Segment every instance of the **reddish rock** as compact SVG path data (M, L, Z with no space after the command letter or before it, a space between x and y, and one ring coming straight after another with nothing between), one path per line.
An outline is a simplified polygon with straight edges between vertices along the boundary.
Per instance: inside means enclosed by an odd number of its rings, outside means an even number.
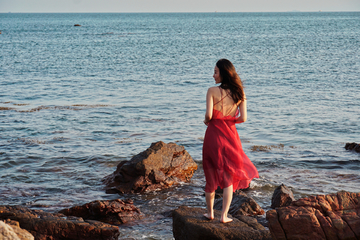
M236 192L238 193L234 193L232 201L230 206L229 213L233 216L237 218L242 215L249 216L262 215L265 213L263 209L259 206L253 198L247 196L245 193L241 192ZM222 199L223 198L215 200L214 207L214 209L221 210L222 210Z
M293 202L290 206L284 207L280 207L275 210L268 211L266 216L269 223L269 228L271 232L273 239L325 239L329 240L342 239L360 239L360 193L352 193L343 191L335 194L312 196L307 198L303 198Z
M239 219L234 218L232 222L224 224L219 222L221 211L214 210L215 216L215 220L207 220L203 215L206 211L206 209L200 208L191 208L182 206L173 211L173 233L175 240L203 240L207 239L218 240L262 240L271 239L270 233L265 227L258 223L255 218L247 216L243 216Z
M271 204L271 208L275 208L285 206L289 206L295 199L293 195L293 192L283 184L282 184L276 188L272 197Z
M81 218L66 218L66 216L62 214L54 214L48 213L38 210L31 210L27 208L19 206L0 206L0 219L10 219L19 222L21 228L27 230L34 236L36 240L61 240L65 239L70 240L114 240L118 239L119 233L119 227L97 221L93 221L91 220L85 221Z
M134 193L162 189L170 187L181 182L188 182L191 178L197 169L197 165L183 146L178 145L174 143L165 144L164 142L158 141L160 142L152 143L148 149L136 155L129 161L123 161L119 163L115 172L112 174L104 178L104 181L107 186L106 188L107 192Z
M67 216L72 216L81 217L86 220L96 220L107 223L111 224L118 225L126 223L130 221L142 219L144 215L140 211L138 208L133 205L133 201L129 199L124 201L119 199L115 199L117 200L101 201L97 200L80 206L77 206L67 209L62 210L59 212Z

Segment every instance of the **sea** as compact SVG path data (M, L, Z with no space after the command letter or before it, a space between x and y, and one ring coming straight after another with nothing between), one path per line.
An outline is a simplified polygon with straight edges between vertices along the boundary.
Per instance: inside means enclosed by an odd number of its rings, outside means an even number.
M145 219L120 226L120 239L173 239L171 211L182 205L205 208L204 190L205 180L202 168L202 145L206 127L203 123L207 88L215 86L213 75L216 60L226 58L232 61L244 84L248 102L248 121L237 126L244 150L259 171L260 178L254 179L246 193L257 201L265 211L269 210L274 189L282 183L292 190L296 199L313 195L334 193L341 191L360 192L360 154L343 148L348 141L360 143L360 12L330 12L214 13L0 13L0 204L5 205L19 205L51 212L97 200L130 199L145 215ZM115 171L117 164L147 149L152 142L173 142L184 146L199 166L191 181L165 190L139 194L106 194L103 178Z

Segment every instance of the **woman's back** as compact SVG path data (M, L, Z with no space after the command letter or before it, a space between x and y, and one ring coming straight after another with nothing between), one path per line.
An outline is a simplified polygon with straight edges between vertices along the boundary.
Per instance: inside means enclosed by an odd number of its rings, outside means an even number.
M214 91L214 96L213 94L214 102L214 109L218 111L222 112L223 116L230 116L235 117L237 110L237 106L231 96L231 93L229 89L223 89L220 87L216 87L219 89Z

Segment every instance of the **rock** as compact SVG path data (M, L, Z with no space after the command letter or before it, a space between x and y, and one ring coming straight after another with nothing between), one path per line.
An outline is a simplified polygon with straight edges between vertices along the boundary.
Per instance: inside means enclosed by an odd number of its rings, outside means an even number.
M77 206L67 209L62 210L59 212L67 216L73 216L80 217L86 220L96 220L114 225L118 225L126 223L130 221L142 219L144 215L140 211L138 208L133 205L133 201L129 199L124 201L119 199L114 200L106 201L95 201L85 204L81 206Z
M15 233L16 233L20 240L34 240L34 236L27 231L27 230L20 228L19 222L8 219L4 221L6 222L5 223L11 226Z
M29 232L25 230L20 228L18 222L7 219L9 220L5 220L5 221L6 222L0 221L0 239L17 240L34 240L34 238Z
M80 24L75 24L74 26L78 27L82 26Z
M16 233L14 231L12 227L2 221L0 221L0 239L18 240L20 239Z
M191 178L197 169L197 165L183 146L172 143L166 144L160 140L159 142L153 143L151 145L148 149L136 155L129 161L123 161L118 164L116 171L112 174L104 178L104 182L107 186L106 188L107 192L131 193L135 193L162 189L170 187L181 182L188 182Z
M346 143L345 148L347 150L352 150L357 152L360 153L360 144L358 144L354 142L352 143Z
M72 240L113 240L117 239L120 233L118 227L103 223L102 222L89 220L85 221L80 218L66 218L66 216L62 214L53 214L37 210L31 210L25 207L17 206L0 206L0 219L10 219L19 222L21 228L25 229L31 233L34 236L36 240L46 240L44 239L59 240L65 239Z
M265 213L263 209L259 206L253 198L247 196L245 193L241 192L236 192L238 193L234 193L232 201L229 209L229 213L233 216L237 218L242 215L249 216L262 215ZM214 204L214 209L222 211L222 197L221 199L217 199Z
M275 210L271 210L266 213L266 216L273 239L325 239L329 240L338 239L360 239L360 193L353 193L341 191L335 194L312 196L307 198L303 198L293 202L290 206L284 207L280 207Z
M202 215L207 211L202 208L190 208L185 206L181 206L173 212L173 233L175 240L200 240L209 239L216 240L214 239L225 240L236 240L271 239L270 232L264 228L261 224L258 223L256 219L248 216L242 216L240 220L235 218L232 222L224 224L219 221L221 212L217 210L214 210L215 216L215 220L208 220Z
M283 184L282 184L276 188L272 197L271 203L271 208L275 208L285 206L289 206L295 199L293 195L293 192Z

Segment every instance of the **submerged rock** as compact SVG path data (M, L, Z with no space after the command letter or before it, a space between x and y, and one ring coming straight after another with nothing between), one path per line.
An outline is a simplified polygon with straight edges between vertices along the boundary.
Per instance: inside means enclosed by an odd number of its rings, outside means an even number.
M295 199L293 195L293 192L283 184L282 184L276 188L272 197L271 204L271 208L275 208L285 206L289 206Z
M307 198L303 198L293 202L290 206L284 207L280 207L275 210L271 210L266 213L266 216L273 239L320 239L334 240L337 239L360 239L360 193L352 193L343 191L335 194L312 196Z
M67 209L62 210L59 212L67 216L72 216L81 217L86 220L96 220L107 223L117 225L123 224L131 221L140 219L144 216L137 207L134 206L132 200L125 200L115 199L117 200L99 201L99 200L88 203L81 206L77 206Z
M93 221L91 220L85 221L81 218L68 218L62 214L53 214L37 210L31 210L25 207L17 206L0 206L0 220L9 219L19 222L21 228L27 230L34 236L36 240L43 240L47 239L56 240L61 240L65 239L70 240L113 240L118 239L119 234L119 227L97 221Z
M188 182L191 178L197 169L197 165L184 147L173 143L166 144L160 140L159 142L153 143L151 145L148 149L136 155L129 161L123 161L118 164L116 171L112 174L104 178L104 181L107 186L106 188L107 192L134 193L142 192L167 188L172 186L181 182Z
M229 210L229 214L230 214L235 217L238 218L238 216L244 216L242 215L249 216L262 215L265 213L263 209L259 206L253 198L247 196L245 193L241 192L236 192L238 193L234 193L232 201ZM222 199L223 198L215 200L214 207L214 209L219 210L223 209L222 208Z
M346 143L345 148L347 150L352 150L357 152L360 153L360 144L358 144L354 142L352 143Z
M206 239L233 240L251 240L256 239L260 240L271 239L270 232L257 222L255 218L247 216L241 216L240 220L235 218L232 222L223 224L219 221L221 212L217 210L214 210L215 216L215 220L208 220L202 215L207 211L202 208L193 208L182 206L173 211L173 233L175 240L202 240Z
M6 220L5 222L1 221L0 222L0 239L15 240L34 240L34 237L27 231L23 229L21 229L18 222L10 220Z

